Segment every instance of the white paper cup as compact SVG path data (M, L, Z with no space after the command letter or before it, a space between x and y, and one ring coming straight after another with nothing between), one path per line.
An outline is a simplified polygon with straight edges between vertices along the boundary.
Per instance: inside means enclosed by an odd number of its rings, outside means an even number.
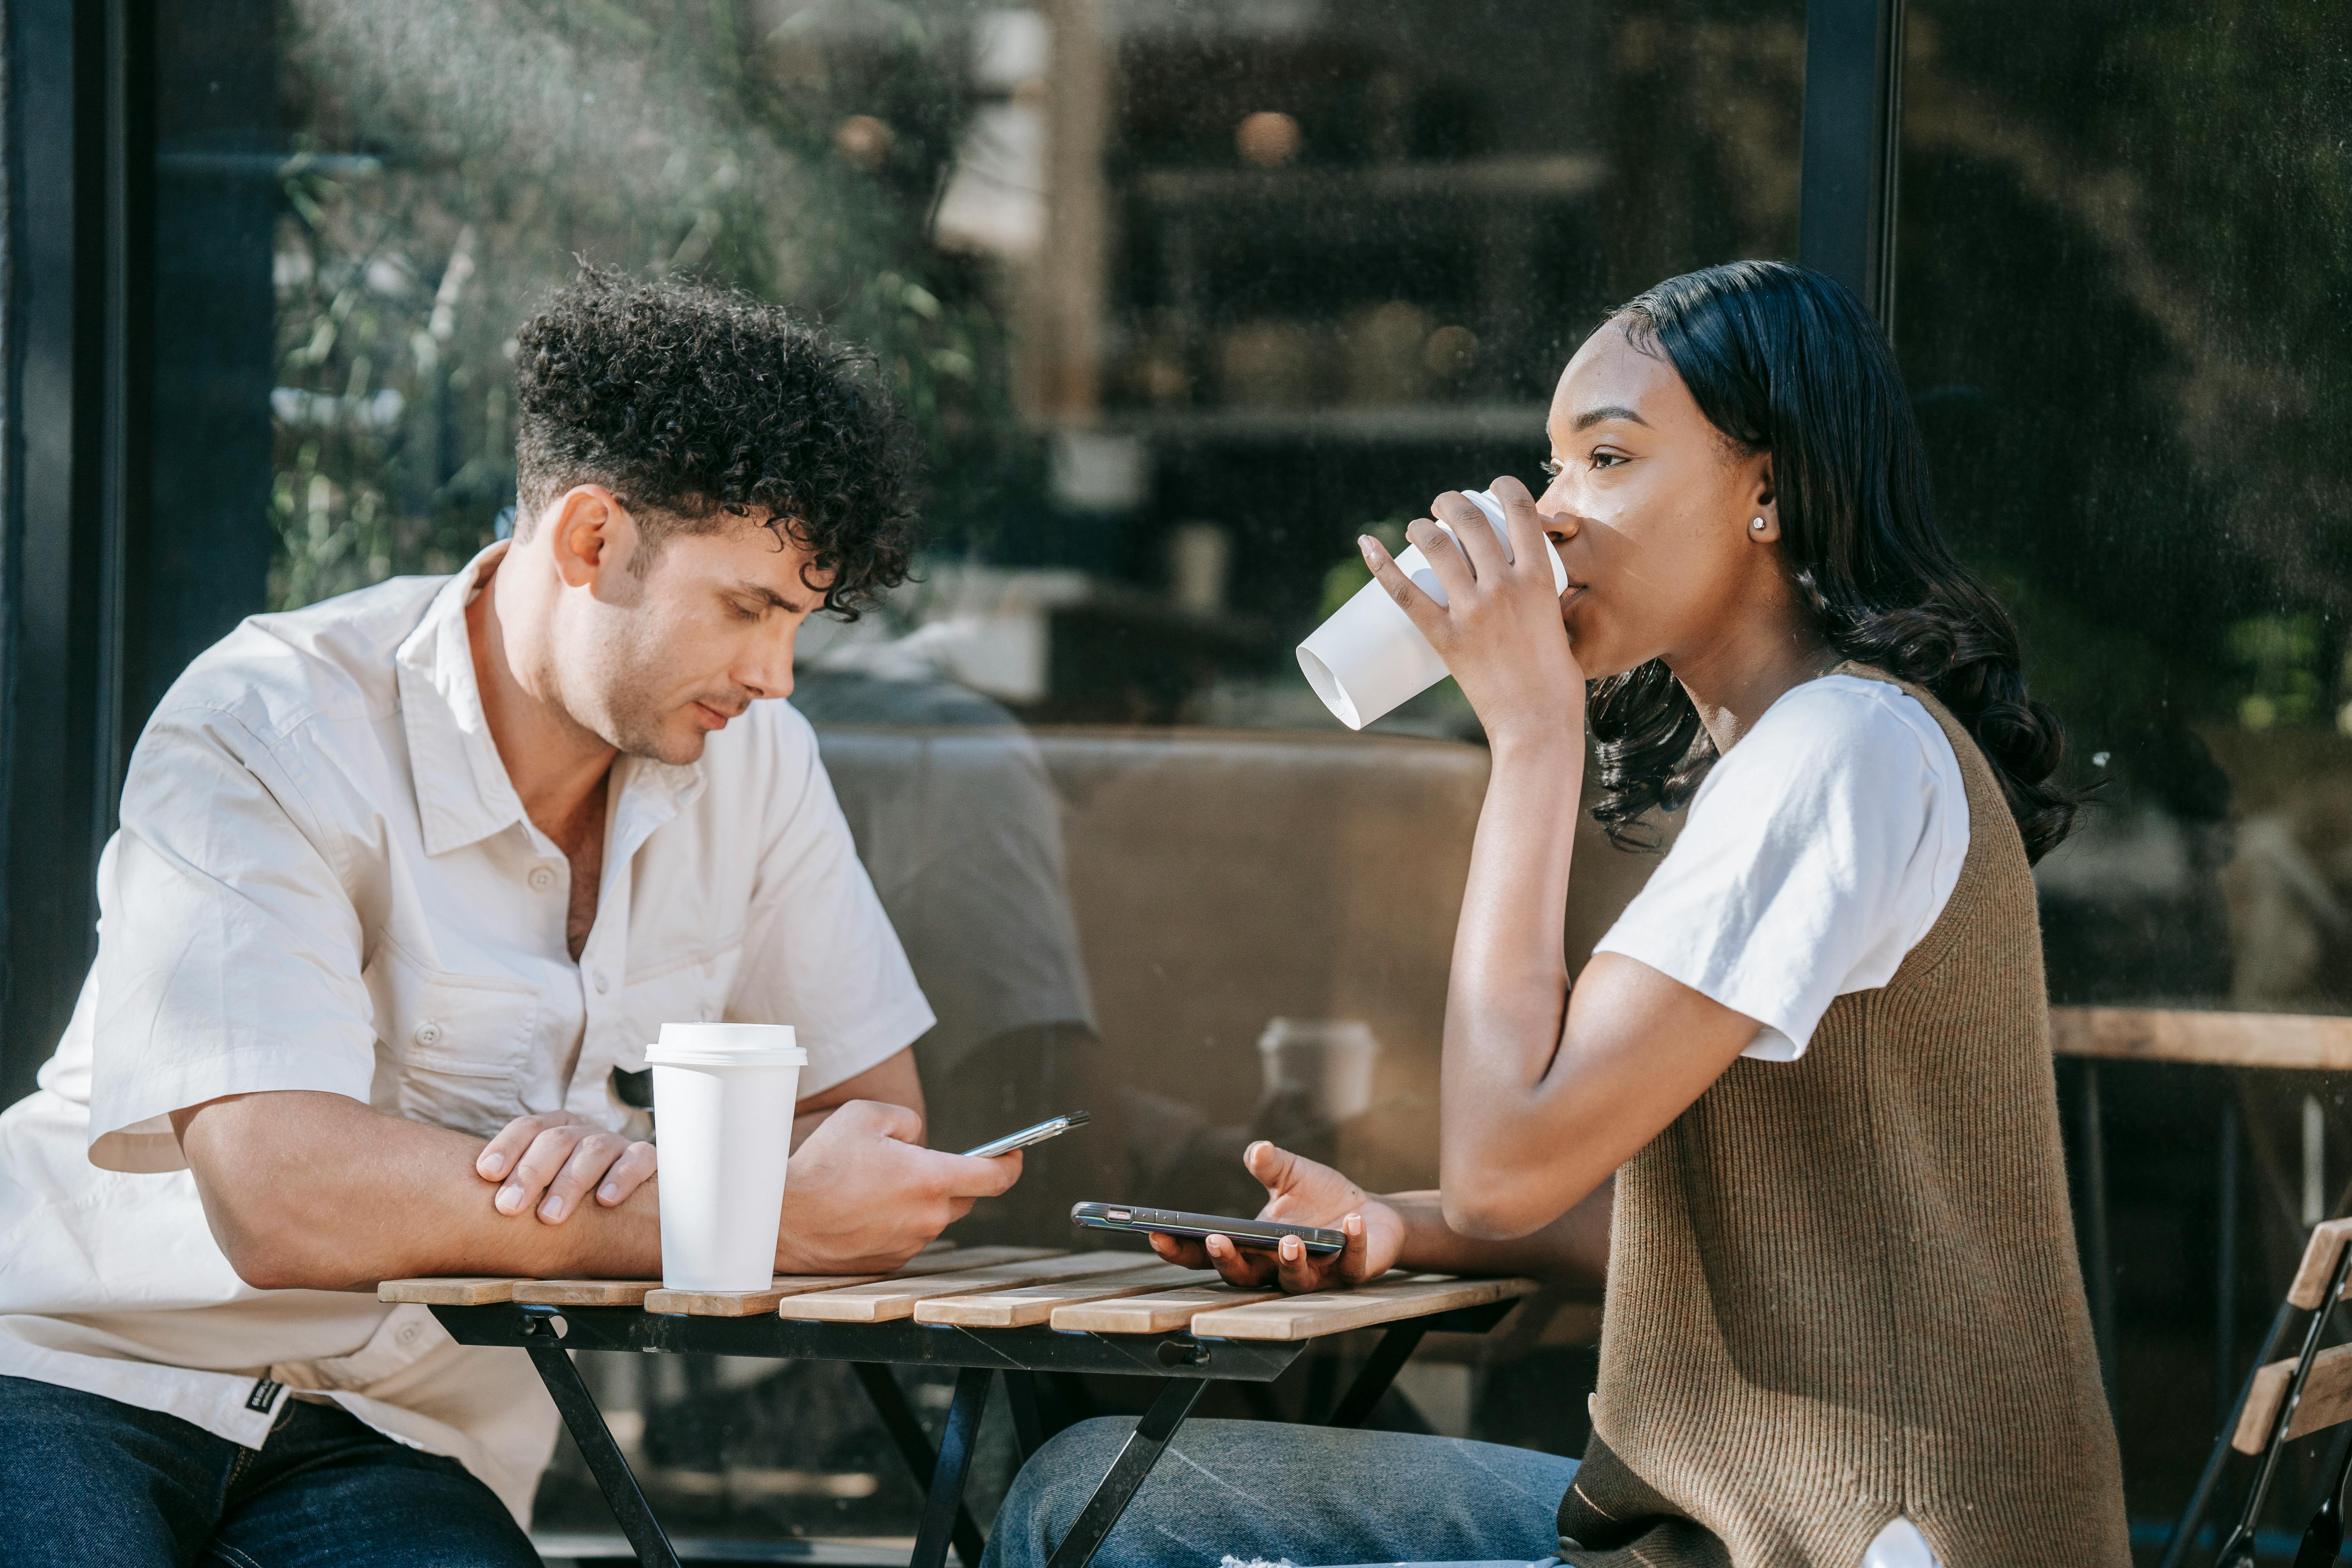
M1444 662L1378 580L1365 585L1297 647L1297 658L1307 679L1328 709L1349 729L1358 731L1441 680L1448 673ZM1419 546L1409 546L1395 558L1400 570L1443 605L1446 595ZM1509 544L1502 505L1487 491L1463 491L1486 516L1509 556ZM1547 540L1556 595L1568 586L1564 566Z
M646 1055L653 1073L658 1160L657 1179L664 1287L670 1289L730 1291L765 1289L772 1277L800 1071L807 1060L792 1026L670 1022Z
M1272 1018L1259 1039L1267 1093L1301 1095L1310 1115L1334 1123L1348 1121L1370 1110L1373 1100L1373 1076L1380 1045L1367 1024L1357 1020Z

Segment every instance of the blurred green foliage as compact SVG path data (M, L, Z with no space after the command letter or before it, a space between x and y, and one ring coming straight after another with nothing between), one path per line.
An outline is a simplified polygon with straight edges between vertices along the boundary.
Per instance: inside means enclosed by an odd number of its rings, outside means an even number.
M718 0L287 0L281 21L287 116L299 151L281 174L287 208L277 237L278 348L274 607L290 607L401 573L449 571L488 539L497 511L512 501L511 336L539 299L586 262L706 279L790 304L873 350L916 426L936 477L927 510L934 536L950 548L984 543L998 514L1043 487L1044 458L1011 405L1003 289L985 266L932 245L929 218L975 101L968 78L974 11L948 3L816 5L757 35L750 8Z

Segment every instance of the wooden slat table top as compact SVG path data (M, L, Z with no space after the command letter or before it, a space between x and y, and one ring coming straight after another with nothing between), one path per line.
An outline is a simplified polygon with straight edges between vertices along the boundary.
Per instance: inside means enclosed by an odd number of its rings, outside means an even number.
M2053 1049L2057 1055L2300 1070L2352 1070L2352 1016L2251 1013L2187 1009L2056 1006L2051 1008Z
M1412 1275L1398 1280L1378 1282L1352 1290L1293 1296L1200 1312L1190 1321L1191 1332L1199 1337L1268 1341L1296 1341L1532 1294L1539 1289L1538 1282L1527 1279L1465 1279L1439 1275Z
M1054 1255L1031 1261L942 1273L923 1279L898 1279L784 1299L778 1306L779 1315L792 1319L845 1322L882 1322L909 1318L921 1301L951 1296L1007 1289L1136 1268L1140 1255L1129 1251Z
M1163 1291L1172 1287L1194 1286L1215 1279L1214 1270L1192 1270L1163 1262L1150 1262L1104 1274L998 1290L921 1300L911 1315L918 1323L977 1328L1015 1328L1047 1322L1060 1310L1075 1305Z
M1091 1301L1056 1308L1048 1321L1055 1331L1111 1334L1159 1334L1184 1329L1201 1313L1240 1305L1280 1299L1279 1289L1246 1289L1217 1282L1151 1294Z
M1524 1296L1538 1289L1535 1281L1397 1273L1360 1289L1299 1296L1228 1287L1207 1270L1188 1270L1136 1252L1069 1253L1043 1248L984 1247L926 1253L892 1276L778 1276L766 1292L671 1292L646 1280L538 1280L489 1277L393 1280L379 1285L380 1300L448 1306L478 1306L511 1302L561 1306L640 1306L653 1311L741 1318L772 1312L793 1320L877 1324L907 1320L937 1326L1013 1328L1048 1324L1056 1331L1111 1334L1156 1334L1187 1329L1204 1338L1294 1342Z
M1056 1256L1055 1248L987 1247L921 1255L893 1274L776 1276L763 1291L729 1292L656 1289L646 1294L642 1304L647 1311L715 1317L750 1317L772 1312L784 1298L848 1288L889 1279L912 1278Z

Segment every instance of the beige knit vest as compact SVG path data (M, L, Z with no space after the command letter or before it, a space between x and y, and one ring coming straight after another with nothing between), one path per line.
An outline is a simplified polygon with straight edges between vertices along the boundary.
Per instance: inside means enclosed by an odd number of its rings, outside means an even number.
M1898 1514L1916 1523L1945 1568L2126 1568L2130 1562L2116 1446L2100 1381L2073 1235L2056 1104L2034 887L2013 816L1972 737L1926 689L1894 680L1926 707L1951 741L1966 785L1969 847L1941 916L1883 988L1837 997L1797 1062L1740 1059L1619 1173L1592 1447L1561 1510L1563 1559L1589 1568L1731 1563L1732 1568L1858 1568L1868 1542ZM1839 673L1889 681L1881 671L1848 664Z

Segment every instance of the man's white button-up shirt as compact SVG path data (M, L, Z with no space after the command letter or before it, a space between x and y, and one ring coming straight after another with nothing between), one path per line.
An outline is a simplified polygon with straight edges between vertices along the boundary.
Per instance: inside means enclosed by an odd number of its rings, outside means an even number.
M484 724L464 610L504 546L493 546L452 579L401 579L302 610L252 619L194 663L160 704L131 760L118 831L100 863L100 952L37 1092L0 1115L0 1373L63 1384L176 1415L249 1447L262 1444L286 1388L316 1391L397 1438L462 1459L522 1515L553 1442L555 1414L522 1356L455 1345L425 1311L340 1292L258 1291L239 1281L211 1237L167 1115L225 1095L273 1089L339 1092L392 1114L487 1137L519 1114L558 1109L643 1137L646 1120L614 1097L613 1069L637 1070L662 1022L724 1018L793 1025L809 1055L801 1090L811 1095L888 1058L934 1022L853 847L806 722L782 701L756 702L688 767L625 758L615 763L597 917L576 964L565 946L570 864L525 815Z

